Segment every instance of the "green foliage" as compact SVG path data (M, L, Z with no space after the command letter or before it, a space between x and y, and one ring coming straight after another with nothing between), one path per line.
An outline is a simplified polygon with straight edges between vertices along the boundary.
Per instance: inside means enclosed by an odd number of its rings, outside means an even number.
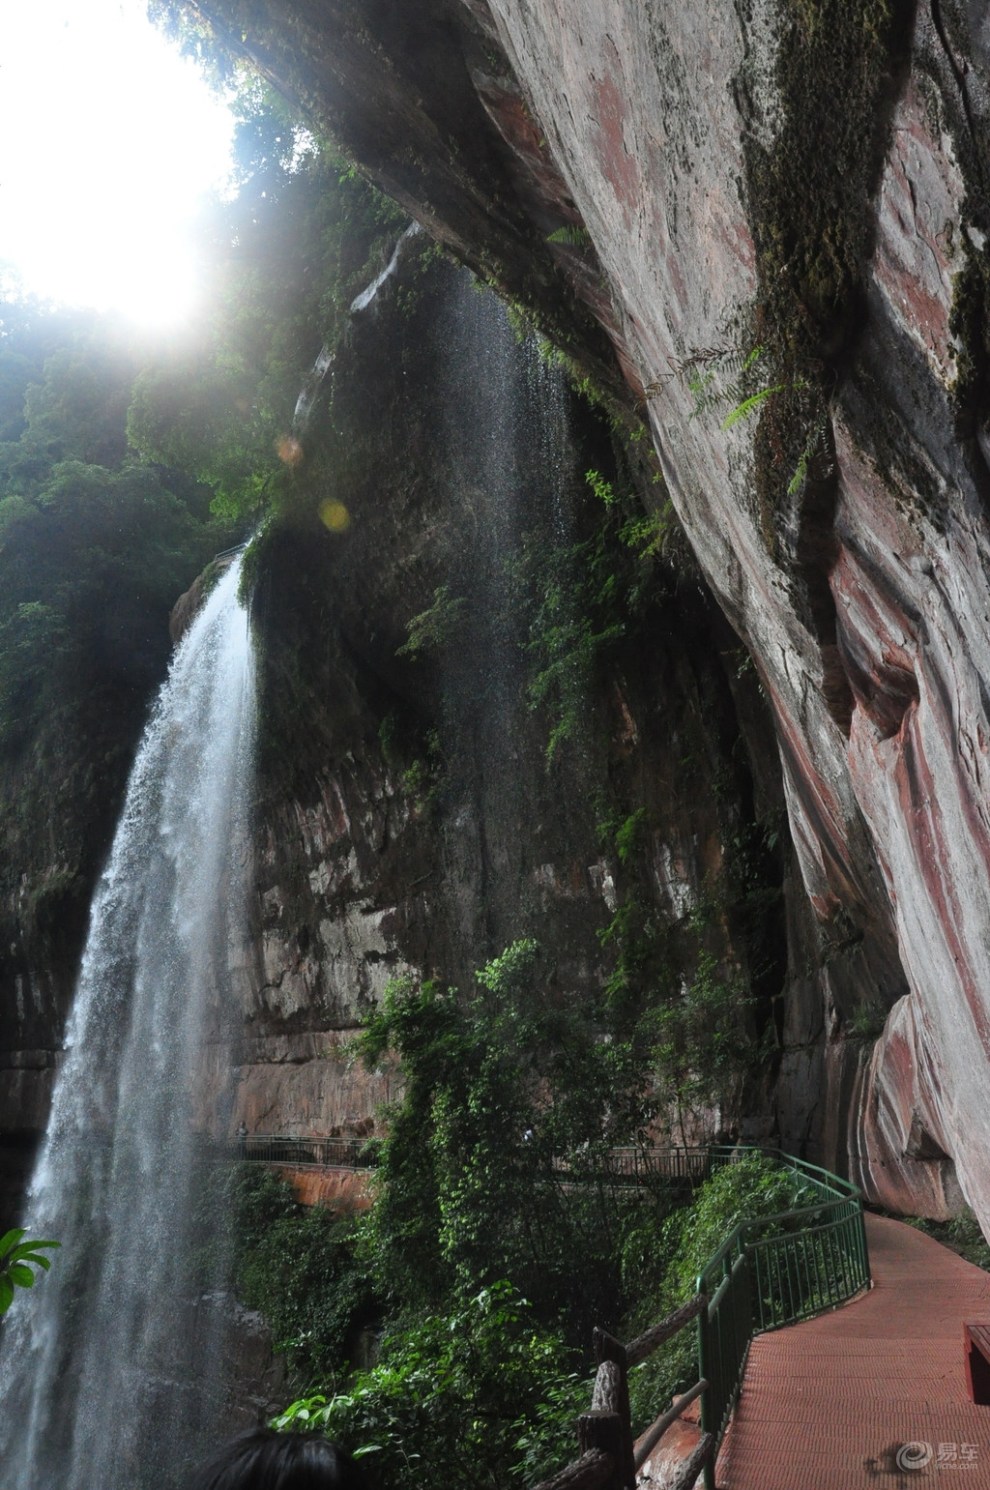
M312 497L297 475L304 450L293 437L293 417L299 390L322 346L334 347L347 329L351 299L374 275L384 249L407 222L399 210L294 123L283 100L257 81L242 84L237 100L238 123L235 142L237 195L214 203L203 229L215 267L211 314L197 342L184 344L141 375L136 385L128 419L128 438L143 457L178 468L212 487L217 512L254 522L266 507L289 508Z
M524 647L531 672L526 694L531 707L546 714L549 726L547 761L552 763L566 743L577 743L592 726L589 703L601 671L620 644L645 625L664 583L655 561L670 560L679 528L669 499L656 512L644 513L638 498L617 491L614 483L593 467L585 473L585 482L602 509L588 509L582 514L585 537L563 546L557 533L530 531L524 539L521 555L510 568L515 602L529 629Z
M476 973L478 983L502 1003L512 999L518 1000L526 996L539 955L539 943L533 938L522 938L509 945L504 951Z
M604 478L597 470L589 469L586 473L585 480L598 500L607 508L613 507L618 500L612 483Z
M35 737L41 720L76 704L86 686L147 687L158 675L168 644L166 626L169 608L211 550L216 538L201 528L185 503L168 488L159 472L127 464L117 471L67 460L36 474L36 479L0 499L0 743ZM148 642L148 615L156 615L161 635Z
M411 618L407 625L407 640L397 649L396 656L407 656L414 659L429 651L440 651L454 640L468 604L466 598L452 595L449 585L443 584L435 590L432 604L424 611Z
M633 551L640 560L671 557L673 541L682 537L671 500L667 498L662 507L650 514L628 517L622 524L617 534L619 542Z
M694 418L713 410L725 410L720 427L726 432L765 409L772 417L778 443L784 448L779 434L786 425L791 474L785 485L789 498L799 495L808 479L815 458L826 453L828 422L819 373L790 351L785 357L778 347L758 344L747 350L741 346L718 346L699 349L676 364L670 376L686 380L694 401ZM662 378L647 390L650 397L659 396L667 380ZM757 453L765 485L766 475L761 446Z
M547 760L552 761L565 741L577 739L584 718L595 665L603 649L624 634L624 626L619 622L597 627L592 617L575 611L572 593L565 582L551 585L544 593L530 647L539 657L540 665L529 684L528 695L532 708L550 706L554 719L547 745Z
M768 351L763 345L756 345L747 351L739 347L704 348L692 354L676 366L675 373L686 380L694 400L694 418L713 409L728 408L721 425L722 431L728 431L760 409L768 400L785 391L784 383L767 381Z
M614 845L620 861L624 864L628 862L638 847L646 821L646 807L640 807L620 823L614 834Z
M671 373L648 390L651 397L661 394L668 377L675 377L686 383L693 400L693 417L699 417L710 411L739 405L760 388L758 365L766 350L760 344L747 349L736 345L720 345L697 349L673 365Z
M974 1213L967 1208L962 1213L944 1222L912 1217L904 1218L907 1223L924 1232L977 1266L990 1273L990 1246Z
M625 1325L629 1337L657 1322L694 1295L698 1274L740 1223L770 1216L810 1202L814 1198L795 1173L757 1152L720 1167L696 1193L692 1205L671 1213L650 1249L633 1252L625 1261L640 1292L635 1308ZM634 1417L644 1426L673 1395L697 1380L696 1333L688 1328L630 1375L630 1394Z
M5 442L0 443L0 788L7 808L0 823L0 857L8 902L18 906L18 928L3 936L5 949L17 937L50 965L76 954L89 885L105 849L111 821L152 690L162 681L169 654L168 611L212 553L230 543L230 533L205 520L209 494L168 468L143 466L127 450L124 417L138 356L92 317L45 316L27 307L3 307L0 364Z
M52 1260L45 1255L45 1250L57 1249L61 1244L55 1240L25 1239L26 1231L20 1227L7 1231L0 1239L0 1316L6 1313L13 1302L16 1288L32 1288L39 1274L32 1269L49 1270Z
M655 1007L650 1017L655 1036L653 1055L655 1070L662 1086L675 1092L679 1106L695 1110L723 1103L733 1110L738 1105L742 1082L753 1066L757 1053L745 1013L752 1001L745 983L726 969L711 952L701 952L693 977L684 983L676 997Z
M679 1303L694 1293L695 1280L703 1267L737 1226L744 1222L755 1221L813 1203L817 1194L801 1176L769 1155L744 1151L741 1155L715 1169L713 1175L697 1193L692 1206L677 1214L678 1244L667 1277L667 1283Z
M563 225L549 234L546 240L548 244L560 244L575 248L583 248L589 246L591 242L590 235L585 227L578 225Z
M595 1181L602 1150L634 1133L643 1114L643 1091L631 1045L621 1040L600 1041L588 1010L568 1010L542 992L538 944L523 938L478 973L479 990L467 999L410 978L392 982L361 1040L364 1060L374 1065L388 1049L399 1055L405 1082L404 1100L391 1113L379 1171L381 1187L370 1226L377 1274L395 1302L425 1309L439 1307L445 1298L506 1278L524 1291L545 1319L564 1314L582 1342L595 1319L615 1316L617 1280L612 1262L614 1231L622 1225L614 1202ZM587 1184L563 1188L551 1161L566 1156Z
M285 1355L295 1378L305 1383L336 1381L346 1368L359 1327L377 1316L379 1304L360 1246L361 1220L318 1205L309 1207L296 1203L289 1183L258 1165L242 1164L233 1171L227 1189L233 1217L233 1265L238 1291L247 1304L263 1313L270 1328L276 1350Z
M782 392L765 404L755 438L755 509L769 553L777 552L776 524L785 492L795 497L814 471L814 448L824 447L822 477L827 475L829 429L823 429L833 377L849 339L858 333L861 277L868 260L874 224L870 208L886 147L884 97L910 45L912 7L886 0L790 0L783 6L773 85L780 107L772 146L752 134L744 141L747 194L756 249L759 286L753 318Z
M722 431L728 431L738 423L747 418L754 412L768 399L784 391L784 385L778 384L763 388L746 398L732 409L722 422Z
M816 458L827 454L827 442L829 434L829 426L825 408L820 408L816 416L809 419L805 434L804 443L798 454L793 473L787 487L788 497L795 497L801 492L808 478L812 465Z
M450 1312L430 1317L384 1338L379 1365L354 1377L345 1390L329 1398L322 1394L294 1403L275 1422L275 1427L324 1431L360 1457L373 1489L417 1490L425 1484L472 1490L482 1484L494 1487L525 1484L554 1471L571 1457L571 1437L577 1404L587 1405L589 1387L574 1372L575 1359L559 1336L540 1325L530 1305L504 1280L464 1298Z
M670 556L672 537L679 536L680 531L671 501L668 497L661 507L654 512L627 511L616 531L617 541L630 550L641 560ZM629 501L621 503L612 483L603 478L596 469L586 471L585 479L595 496L608 509L629 509Z
M852 1039L872 1044L879 1038L883 1031L889 1009L881 999L875 998L867 1000L854 1010L848 1021L849 1034Z
M587 715L588 703L597 669L611 645L625 634L626 626L621 611L619 582L607 549L606 535L602 528L593 537L565 548L529 536L514 576L519 601L529 616L529 635L525 647L532 668L526 696L532 709L545 709L551 721L546 755L550 763L565 742L577 739Z

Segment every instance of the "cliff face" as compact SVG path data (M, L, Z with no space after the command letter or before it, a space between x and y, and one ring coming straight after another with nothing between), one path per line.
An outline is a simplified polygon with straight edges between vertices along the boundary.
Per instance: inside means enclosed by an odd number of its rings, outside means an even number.
M742 1053L776 1046L786 978L785 892L799 920L779 832L783 808L769 716L754 671L688 559L670 514L645 520L641 496L659 487L645 440L623 454L606 419L569 391L562 373L514 331L502 303L418 236L369 302L355 311L320 388L300 370L307 406L284 441L288 467L279 515L247 556L259 666L260 729L252 923L224 951L244 1019L206 1052L195 1126L230 1138L239 1126L283 1134L369 1133L380 1103L398 1092L388 1063L369 1074L352 1058L348 1043L391 979L414 973L468 991L479 968L523 937L539 943L538 991L624 1036L642 1014L673 1005L714 980L740 997L739 1009L721 1003L717 1036L732 1041L720 1112L703 1093L709 1127L753 1112L760 1135L769 1129L765 1091L744 1093ZM9 953L24 977L0 977L6 1020L0 1064L0 1116L7 1207L16 1210L35 1138L45 1123L84 922L66 917L64 899L49 914L61 940L48 944L14 922ZM220 555L173 608L173 639L188 623L225 559ZM99 864L94 840L91 861L73 880L82 910ZM105 780L102 820L109 832L122 783ZM15 884L29 861L8 853L3 872ZM38 839L42 877L55 850ZM63 827L85 822L86 797Z
M391 1069L366 1074L347 1057L347 1041L393 977L415 972L468 989L478 968L520 937L535 937L543 950L540 979L561 1001L597 1002L621 955L662 961L666 980L692 977L701 950L759 992L758 1026L772 1022L784 970L779 856L765 846L762 827L779 808L773 778L761 783L755 763L770 743L768 719L730 631L695 579L679 585L663 564L617 544L604 555L593 550L604 510L582 477L589 464L609 470L611 446L602 422L579 411L558 375L515 339L496 297L479 294L464 273L428 260L402 269L355 322L313 419L297 474L303 516L277 525L255 556L255 620L263 656L257 962L250 975L232 1123L263 1131L367 1130L377 1103L397 1090ZM543 658L545 589L569 597L553 617L563 691L538 708L527 701ZM605 588L621 594L613 625L589 619L588 571L603 563ZM766 913L758 928L746 921L745 897L760 897ZM745 884L733 859L732 842L747 844ZM749 744L740 738L740 710L748 716ZM616 913L634 904L637 927Z
M338 359L332 402L315 419L299 475L302 510L324 494L323 522L283 523L261 548L255 577L265 702L255 942L239 951L246 1018L234 1122L282 1130L363 1126L393 1077L359 1075L346 1058L347 1033L391 977L413 968L458 983L515 937L535 935L547 943L560 996L590 996L616 969L608 931L623 905L643 903L674 948L668 971L688 976L701 939L720 966L759 985L758 1033L773 1025L781 1054L772 1087L752 1102L787 1145L851 1172L875 1200L938 1216L965 1197L990 1222L990 1178L983 1161L988 1063L988 536L987 24L976 5L885 0L704 0L680 7L581 0L429 0L403 9L380 0L202 0L203 13L439 239L538 319L623 416L648 418L665 484L628 475L648 516L671 498L720 615L694 581L651 570L649 605L592 667L585 716L548 771L543 755L554 720L524 707L526 620L514 616L501 577L529 527L545 560L589 539L588 496L576 474L605 459L601 429L545 450L545 430L568 420L536 368L521 375L502 337L456 280L397 280ZM24 1128L41 1119L57 1019L41 964L31 969L39 1007L3 1079ZM731 844L763 845L750 885L766 897L762 928L745 914ZM645 827L634 865L617 851L615 829L642 812ZM773 844L773 811L785 803L794 857ZM422 618L430 639L418 658L395 655ZM474 397L482 366L493 400Z
M709 584L753 658L772 709L802 892L791 899L791 986L777 1099L783 1135L819 1138L826 1160L848 1163L874 1198L936 1212L954 1199L954 1173L984 1221L990 1220L990 1175L984 1166L988 1021L987 608L987 66L990 37L980 8L954 0L925 4L710 0L680 7L555 0L431 0L409 17L373 0L271 1L262 12L214 0L202 6L228 34L247 34L249 52L274 81L335 129L368 172L455 250L542 316L580 361L646 404L667 486ZM871 1059L843 1035L858 1007L891 1011Z

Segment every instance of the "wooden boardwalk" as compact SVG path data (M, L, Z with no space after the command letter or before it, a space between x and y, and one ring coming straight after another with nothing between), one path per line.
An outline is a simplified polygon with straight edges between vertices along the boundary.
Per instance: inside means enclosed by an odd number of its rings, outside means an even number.
M753 1341L737 1411L718 1460L718 1490L888 1490L936 1487L940 1490L990 1490L990 1407L974 1406L967 1397L962 1338L963 1321L990 1321L990 1276L918 1231L899 1222L867 1216L867 1231L874 1288L850 1303L822 1317L758 1337Z

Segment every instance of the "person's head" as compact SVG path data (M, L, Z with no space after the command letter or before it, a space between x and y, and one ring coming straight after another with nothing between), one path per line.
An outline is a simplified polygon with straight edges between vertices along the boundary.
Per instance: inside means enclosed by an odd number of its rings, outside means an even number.
M223 1446L192 1480L189 1490L365 1490L365 1481L359 1469L349 1455L321 1436L308 1433L292 1434L260 1429L246 1432Z

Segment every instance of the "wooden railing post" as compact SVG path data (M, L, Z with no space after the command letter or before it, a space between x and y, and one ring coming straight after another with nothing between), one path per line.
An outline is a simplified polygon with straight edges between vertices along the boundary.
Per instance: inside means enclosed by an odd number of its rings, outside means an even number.
M621 1440L618 1453L618 1464L621 1476L621 1483L633 1490L636 1482L628 1382L628 1366L626 1349L617 1339L602 1329L596 1327L593 1332L593 1342L596 1359L600 1367L605 1363L611 1363L616 1369L616 1407L621 1423Z
M621 1482L618 1467L621 1445L621 1420L618 1413L593 1410L580 1415L578 1422L579 1443L583 1455L595 1449L608 1455L616 1471L608 1483L617 1490Z

